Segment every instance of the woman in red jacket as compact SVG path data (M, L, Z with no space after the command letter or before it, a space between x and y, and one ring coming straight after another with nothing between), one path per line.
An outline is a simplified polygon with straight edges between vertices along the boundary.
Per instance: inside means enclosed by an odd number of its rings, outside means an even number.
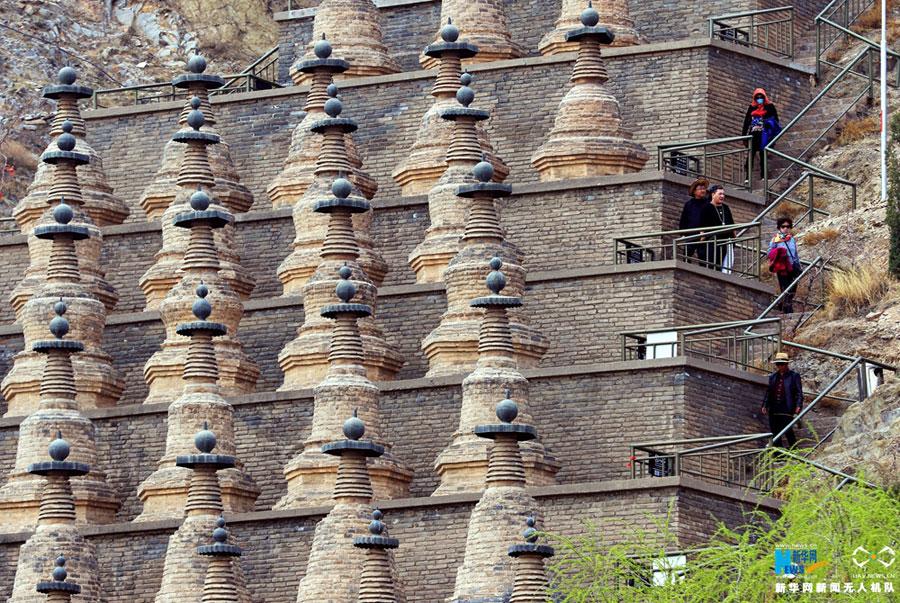
M763 88L758 88L754 91L752 101L746 112L742 130L742 136L751 135L750 151L751 155L751 168L758 155L760 178L764 177L763 164L763 151L782 129L779 122L777 109L773 103L769 102L766 92ZM748 179L752 176L748 173Z

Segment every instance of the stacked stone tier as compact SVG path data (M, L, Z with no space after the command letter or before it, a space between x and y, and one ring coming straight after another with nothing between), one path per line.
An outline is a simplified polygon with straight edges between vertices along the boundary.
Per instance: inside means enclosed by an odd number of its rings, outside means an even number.
M626 4L637 35L643 43L654 43L708 36L709 17L776 7L785 5L771 0L714 0L673 2L669 0L617 0L616 4ZM422 49L434 40L434 35L441 23L442 2L438 0L375 0L380 10L384 43L404 71L417 70ZM513 40L522 46L528 55L537 57L542 39L556 27L561 7L561 0L526 1L522 0L507 0L508 27ZM290 82L289 69L305 51L313 35L313 21L318 0L293 0L294 10L275 13L274 17L279 26L279 81ZM815 16L828 4L820 0L796 0L792 3L795 17L794 38L799 41L810 36ZM466 30L462 29L460 39L466 38ZM594 4L603 11L600 1Z
M610 79L605 87L620 100L623 124L652 156L644 171L656 170L656 149L660 144L738 135L750 93L761 81L779 81L777 100L779 112L793 116L811 100L811 68L751 52L723 42L699 38L603 50L603 56ZM568 87L574 53L471 65L478 106L492 113L485 126L496 153L511 169L507 182L517 186L540 180L529 160L552 128L557 108ZM341 116L351 118L363 126L353 135L366 172L378 182L378 193L372 203L377 208L382 200L400 196L400 187L391 175L415 141L422 117L435 100L429 95L437 71L418 71L341 81L340 94L347 110ZM297 86L273 90L213 97L212 102L219 124L228 124L228 140L235 168L256 199L252 211L268 209L267 188L283 168L294 128L302 119L308 86ZM89 143L104 157L107 176L116 193L131 204L129 222L147 219L137 200L154 175L171 130L174 114L183 107L180 102L86 111ZM144 142L139 148L129 142L138 135Z
M761 432L766 424L757 414L766 378L691 359L620 362L531 370L524 373L530 382L529 410L536 424L542 425L541 441L561 465L556 480L563 485L629 477L630 443ZM410 465L413 472L410 496L430 497L440 481L432 465L459 423L462 374L444 378L403 380L381 384L382 437L395 443L392 454ZM288 489L281 470L301 450L312 425L313 397L312 389L287 392L271 392L231 398L234 409L235 456L244 460L244 470L262 490L254 509L270 510ZM107 473L107 481L122 502L117 520L130 521L142 511L137 486L152 473L165 451L164 433L167 410L166 404L139 404L84 412L95 426L98 451L97 467ZM20 418L0 419L0 470L7 472L14 464Z
M683 548L698 544L715 529L715 521L708 516L711 511L732 528L746 521L742 513L760 501L764 509L774 510L775 503L693 480L689 476L622 481L618 480L531 489L545 516L542 529L571 536L583 532L585 521L592 521L602 542L612 544L634 526L653 531L653 519L671 518L672 530ZM436 603L452 595L456 569L463 559L468 518L480 494L375 502L389 515L391 535L405 544L394 552L398 573L405 578L407 603ZM266 601L273 603L294 603L299 582L303 578L315 526L328 512L328 506L313 509L241 514L228 517L231 540L245 551L240 562L250 591L266 591ZM152 600L161 581L168 537L178 528L178 520L82 528L87 540L96 546L100 578L110 603ZM0 535L0 598L9 597L19 547L27 535Z

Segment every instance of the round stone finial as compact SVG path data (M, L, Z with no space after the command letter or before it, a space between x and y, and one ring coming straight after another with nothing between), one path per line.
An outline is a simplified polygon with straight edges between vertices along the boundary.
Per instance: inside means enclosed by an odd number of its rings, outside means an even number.
M338 283L335 289L335 292L338 298L344 303L349 303L352 298L356 295L357 289L351 280L349 280L352 275L352 269L348 266L344 265L338 270L338 274L341 280Z
M440 35L443 41L449 43L453 43L458 40L460 32L458 27L452 23L452 19L448 18L447 24L443 26L440 31Z
M376 536L380 536L384 531L386 526L381 520L383 516L382 512L376 508L372 514L373 519L369 525L369 529L370 533Z
M536 522L534 516L529 516L526 520L526 528L523 533L523 536L526 541L533 544L537 541L538 537L538 533L535 527Z
M48 445L48 451L51 458L55 461L61 462L66 460L70 453L70 445L62 436L61 431L58 430L55 439Z
M332 83L327 87L326 92L330 98L326 102L324 106L324 110L327 115L332 118L336 118L343 112L343 105L339 98L337 98L338 90L337 86Z
M498 257L493 257L490 263L491 270L486 279L487 288L495 295L499 295L507 285L507 280L505 274L500 269L502 262Z
M456 96L458 102L465 107L468 107L475 100L475 94L474 90L464 83L457 91ZM463 74L462 82L468 74ZM471 77L469 77L469 81L471 82Z
M199 130L205 123L205 118L200 110L201 102L198 97L194 96L189 103L192 109L189 113L187 119L187 123L193 130Z
M217 444L217 440L215 434L208 429L208 423L204 420L203 429L196 434L194 440L194 444L198 450L205 454L210 454Z
M330 57L333 51L333 49L329 41L325 37L324 32L322 38L315 43L313 50L317 58L322 59L326 59Z
M192 305L192 312L200 321L206 321L209 317L211 315L212 309L210 302L206 299L205 299L209 291L206 285L201 283L195 291L198 297Z
M64 197L61 197L59 204L53 209L52 216L58 224L68 224L73 219L74 215L72 207L66 203Z
M57 139L56 143L58 148L63 151L73 151L76 145L76 139L71 133L73 129L73 123L69 120L65 120L62 125L63 132Z
M509 398L510 393L508 388L505 393L505 398L496 405L496 416L504 423L512 423L518 415L519 410L517 404Z
M213 540L218 543L223 544L227 542L228 534L227 530L225 529L226 523L224 517L220 516L216 521L216 527L213 532Z
M70 330L70 325L67 319L62 316L67 311L67 305L61 300L54 304L53 310L56 315L50 322L49 327L50 332L58 339L62 339Z
M207 62L203 56L199 54L194 54L188 59L187 66L188 70L192 73L198 74L202 73L206 70L207 66Z
M190 196L190 207L196 211L205 211L209 207L211 200L206 192L198 188L199 189Z
M59 70L58 75L58 80L59 84L66 85L73 85L77 78L77 73L75 69L70 66L66 66Z
M581 22L586 27L595 27L599 23L600 17L599 13L592 5L592 1L588 0L588 6L581 14Z
M484 183L491 181L494 175L494 169L491 163L484 159L475 165L472 172L477 180Z
M460 77L460 82L462 86L470 86L473 80L473 76L467 71L464 71Z
M365 425L362 420L357 417L357 412L355 409L353 416L347 419L343 424L342 430L344 435L349 439L355 441L361 439L365 432Z
M342 177L339 177L333 182L331 190L336 197L342 199L346 199L352 193L352 185L349 180Z
M64 582L68 575L65 569L66 562L66 558L61 555L56 558L55 562L56 566L53 570L52 573L53 580L59 582Z

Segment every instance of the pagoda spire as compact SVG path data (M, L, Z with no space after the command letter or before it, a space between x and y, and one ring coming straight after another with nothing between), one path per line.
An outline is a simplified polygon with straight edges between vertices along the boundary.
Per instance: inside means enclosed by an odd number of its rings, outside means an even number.
M210 92L223 86L224 78L206 73L207 61L197 53L187 61L188 72L175 78L172 83L173 87L188 91L185 104L179 116L179 129L166 144L160 169L143 194L141 203L149 219L161 219L163 241L154 263L142 276L139 283L147 301L146 311L158 310L164 298L179 281L178 271L188 243L187 232L173 225L174 216L189 210L189 197L199 186L208 191L214 188L216 201L234 214L248 211L253 202L252 194L240 180L231 158L229 148L216 128L217 120L209 100ZM219 259L222 276L242 299L248 298L256 283L252 274L241 265L233 224L228 224L215 233L215 247ZM194 128L188 118L198 109L203 119L199 128ZM195 98L199 100L199 107L193 107ZM194 136L195 131L204 136Z
M462 61L478 54L478 48L465 40L459 41L460 29L449 19L439 32L440 40L425 48L424 55L437 59L437 75L431 93L434 101L423 117L412 148L391 175L401 188L401 195L408 196L428 193L436 185L448 166L446 154L452 140L455 120L441 118L443 111L457 106L456 95L462 73ZM486 131L479 120L476 124L477 141L481 151L495 167L495 176L498 181L503 181L510 170L494 152ZM439 222L442 216L435 214L432 218L431 223Z
M183 508L184 519L178 529L169 537L161 584L155 598L155 603L208 603L215 594L204 587L208 579L208 562L197 563L198 548L207 544L210 533L216 530L223 511L222 493L217 473L235 467L235 457L214 452L218 442L215 433L210 430L208 423L204 421L203 428L193 437L197 453L180 455L176 459L176 465L191 470L191 474L187 498ZM237 603L250 603L250 598L240 564L231 564L232 579L229 583L229 592L235 596L223 600ZM217 562L212 571L215 584L210 590L214 591L219 582L221 564ZM205 561L212 556L202 555L201 559Z
M168 403L179 398L184 388L183 376L190 341L178 334L178 326L193 319L190 309L198 286L203 282L212 294L209 300L217 310L217 320L226 326L226 333L214 340L221 392L224 397L249 393L254 390L260 370L248 356L236 336L243 313L243 303L222 271L215 233L234 223L233 215L206 191L214 180L207 153L208 145L217 143L218 135L202 131L205 122L200 97L191 99L192 110L186 119L191 131L179 131L173 138L186 146L179 179L187 204L170 206L180 210L166 218L173 229L187 233L187 244L179 260L180 269L172 273L178 279L158 308L167 334L160 348L145 364L144 375L149 391L145 403Z
M192 453L194 421L197 416L203 416L218 434L218 447L222 454L236 456L233 408L220 394L218 366L214 341L228 333L225 324L209 321L214 308L209 301L210 289L203 281L195 289L196 297L190 308L196 320L179 324L176 328L176 334L190 339L183 371L183 394L168 407L166 446L165 454L157 464L157 470L145 479L138 488L138 495L143 504L143 511L137 520L151 520L180 516L188 495L191 472L186 468L176 466L178 456ZM235 466L221 471L219 477L225 509L230 512L250 512L260 491L252 478L245 470L242 463L235 458ZM196 220L205 212L205 219L218 210L209 209L205 193L200 192L192 199L193 213L182 216L182 220ZM224 212L218 218L226 219Z
M628 0L597 0L598 9L593 6L594 2L589 0L585 6L585 0L562 0L561 11L554 28L543 37L538 47L541 54L548 55L579 51L578 41L567 39L567 34L581 24L583 14L587 11L587 20L593 20L593 15L597 14L597 25L608 29L614 36L611 46L628 46L641 43L629 13Z
M324 452L322 446L338 437L341 432L341 419L353 412L366 421L371 439L385 451L371 462L370 471L379 499L400 498L408 495L412 470L393 456L390 445L383 436L380 406L380 391L367 375L365 347L361 324L372 315L372 307L366 302L375 297L365 294L367 283L358 279L359 269L352 261L354 246L348 208L363 208L366 202L343 196L351 189L348 181L338 179L334 188L336 198L322 201L322 206L336 210L330 215L334 222L326 240L325 253L346 254L348 262L337 270L338 280L336 286L330 287L332 281L320 281L328 284L332 295L337 295L339 303L330 303L321 307L319 314L327 322L330 345L324 345L328 362L326 375L314 390L315 401L311 431L304 443L302 451L285 466L284 473L288 483L287 492L275 508L293 508L327 504L333 495L339 464L333 456ZM301 334L296 341L299 349L308 349L312 344L301 328ZM346 213L341 219L339 213Z
M360 77L382 75L401 71L400 67L383 42L383 27L381 13L372 0L322 0L316 10L313 26L312 40L308 47L306 58L312 58L315 42L327 34L335 49L337 56L349 62L350 68L344 73L345 77ZM310 79L310 73L292 69L291 76L296 85L302 85Z
M472 512L469 521L464 560L458 569L453 596L448 599L448 603L466 603L474 601L497 603L510 600L515 581L515 567L505 544L515 539L522 519L534 515L538 505L525 488L526 474L519 444L536 438L536 430L532 425L520 422L514 423L518 415L518 405L507 397L496 406L496 416L501 422L476 426L473 431L477 437L493 440L482 496Z
M444 275L447 295L447 309L441 318L441 323L422 341L422 348L429 362L428 377L434 377L469 372L474 369L478 356L478 334L483 312L480 308L471 306L468 302L481 292L480 284L486 261L493 257L501 258L508 276L509 295L516 297L524 292L525 271L522 265L522 254L516 246L505 238L505 232L501 226L497 199L510 196L512 190L509 185L493 182L494 170L490 163L483 161L476 164L471 173L473 182L456 188L458 196L468 201L469 208L459 250L452 259ZM541 333L529 324L523 311L515 309L510 315L516 361L521 369L534 367L549 347ZM448 159L457 150L452 146Z
M305 114L302 120L293 130L289 151L282 170L266 190L273 208L291 207L303 198L303 194L313 181L316 163L321 151L323 137L311 130L312 125L327 117L324 108L329 98L327 91L335 76L348 70L351 66L346 60L332 57L333 47L324 36L313 45L314 58L303 58L294 66L299 72L310 76L309 89L303 110ZM362 162L351 133L344 133L344 143L351 169L347 176L367 199L372 199L377 191L377 182L362 169Z
M76 524L77 516L75 496L73 490L72 479L88 475L92 467L84 462L68 460L73 448L58 430L56 436L47 449L50 459L32 463L27 467L28 472L45 480L41 495L37 527L34 532L19 549L16 572L11 595L6 603L45 603L46 599L35 586L43 581L47 571L46 561L63 554L70 561L67 565L66 576L55 574L63 580L71 573L72 581L80 585L79 601L95 603L105 600L99 584L99 571L95 546L92 542L83 538ZM59 379L48 376L48 390L70 389L69 381L62 370ZM77 458L83 458L80 452L76 450ZM56 325L65 324L60 321Z
M85 405L79 399L80 387L87 381L95 393L105 387L113 389L116 399L122 388L121 380L112 368L111 358L99 351L98 345L105 317L103 305L88 294L80 283L75 241L89 237L89 229L82 224L73 224L74 209L63 200L53 210L54 223L35 227L35 235L53 240L48 263L46 281L39 293L26 304L24 329L30 349L15 356L13 369L4 380L4 390L8 393L14 386L29 382L33 374L37 373L38 406L20 423L15 465L0 490L0 512L6 526L27 529L36 523L43 480L28 472L28 467L39 460L41 444L47 434L62 429L74 439L81 461L97 466L97 451L94 426L81 411ZM74 485L75 497L79 520L86 523L108 523L113 521L119 502L104 473L97 468L88 475L77 479ZM47 314L52 311L56 316L50 321L49 329L54 338L47 339ZM14 398L13 414L20 406L21 399ZM64 339L71 329L73 338ZM88 345L81 337L91 338Z
M475 370L464 379L459 424L449 444L440 454L435 463L435 468L440 477L440 483L434 495L462 492L476 492L480 490L488 470L488 444L473 431L479 424L489 421L493 416L493 403L491 393L501 387L505 389L507 401L513 393L518 401L517 412L527 424L532 420L528 411L529 383L519 370L510 324L509 311L521 307L522 299L517 296L504 294L507 284L507 276L501 270L503 263L498 256L490 259L490 271L485 281L491 295L474 298L470 303L471 308L483 309L478 338L478 358ZM559 464L536 437L522 444L522 451L529 485L549 485L555 483L555 475L559 468ZM495 236L497 225L491 218L486 220L472 219L467 234L473 236Z
M370 440L362 440L366 432L365 423L356 415L344 421L342 430L344 439L334 441L322 446L322 453L339 457L337 476L332 498L333 507L326 517L317 524L305 573L298 587L297 603L358 603L366 555L364 549L352 546L354 538L367 536L365 525L371 511L373 491L367 460L376 459L384 453L384 448Z
M571 77L571 87L559 105L553 127L544 143L533 155L531 163L539 173L542 181L548 181L627 173L639 171L648 160L649 155L643 146L633 141L631 132L627 130L621 117L619 102L606 86L608 75L601 54L601 46L611 44L616 36L608 29L598 25L600 18L598 11L590 7L581 13L581 27L566 33L566 41L578 43L578 53Z
M297 285L311 264L313 251L318 255L315 270L304 282L300 291L304 304L304 321L297 331L297 336L282 349L278 359L285 376L280 390L292 390L313 387L323 379L328 367L328 349L331 333L331 324L321 313L321 309L331 302L339 268L347 264L352 271L361 302L375 309L377 287L387 267L378 255L379 276L374 278L367 270L374 264L367 264L360 243L363 238L371 242L367 226L372 218L371 207L349 180L343 177L350 168L344 151L343 136L357 127L353 120L339 117L344 108L333 86L326 107L327 118L313 125L313 130L324 134L322 153L317 164L317 183L328 173L336 175L330 184L331 198L324 193L313 203L307 205L308 198L320 188L316 183L304 195L305 200L294 207L294 220L297 231L293 253L279 266L279 276L285 283L285 294ZM402 360L395 348L387 339L373 316L368 314L360 321L365 353L364 364L371 380L391 380L400 370ZM323 224L318 214L325 219Z
M465 33L469 41L478 47L480 53L466 60L471 63L490 62L515 58L523 56L527 53L526 49L514 41L510 31L507 10L508 3L503 0L480 0L476 2L469 0L443 0L441 4L441 24L451 19L459 29ZM436 59L426 54L420 57L420 62L423 68L430 69L436 65Z
M107 180L101 157L85 140L86 128L77 103L93 95L93 89L76 83L78 75L74 68L66 66L59 71L56 83L43 88L43 97L56 102L56 110L51 123L50 134L53 138L42 155L33 180L26 194L14 208L13 215L22 233L28 236L29 265L22 280L16 286L9 299L20 322L24 305L43 284L51 244L49 240L36 238L32 232L35 226L48 223L48 213L61 196L66 196L76 211L75 221L91 228L92 238L79 242L79 254L83 267L82 278L96 297L111 311L118 300L116 292L105 280L100 264L102 241L100 227L122 223L129 214L128 206L115 195ZM60 140L64 140L69 152L61 155ZM63 163L74 163L71 170ZM68 190L60 188L64 180Z

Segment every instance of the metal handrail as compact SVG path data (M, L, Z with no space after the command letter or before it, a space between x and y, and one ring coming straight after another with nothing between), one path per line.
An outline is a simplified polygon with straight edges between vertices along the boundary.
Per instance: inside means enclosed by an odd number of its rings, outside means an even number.
M629 445L630 451L632 480L637 478L637 466L642 461L656 459L672 459L672 476L680 475L685 471L682 460L686 457L701 457L708 455L710 451L762 440L772 440L774 435L770 432L762 433L677 440L635 444ZM877 487L873 483L857 478L846 473L787 450L781 449L778 454L782 457L787 457L843 479L835 489L839 489L850 482L856 482L871 487ZM706 442L706 445L685 450L677 450L667 453L658 449L664 447ZM768 447L738 450L731 456L735 458L744 457L764 452ZM702 463L699 476L727 482L725 478L702 474ZM644 452L648 454L647 459L638 459L636 452Z
M849 62L834 79L827 84L798 114L794 116L782 130L763 150L763 175L765 196L767 203L771 194L776 194L775 185L790 174L792 167L799 167L810 173L802 173L797 181L808 181L813 186L812 172L819 176L851 187L851 205L855 210L856 202L856 184L802 160L809 150L819 143L832 128L865 96L873 98L874 86L871 50L867 47ZM795 157L778 150L774 146L791 131L797 122L805 116L836 86L849 74L858 75L853 70L866 57L869 61L867 84L863 89L827 127ZM783 170L776 178L772 179L769 168L772 155L787 160L791 165ZM810 205L812 202L812 190L809 191ZM809 215L814 218L814 213ZM779 195L779 199L785 196Z
M851 17L849 8L851 4L846 0L833 0L815 17L816 35L816 78L821 80L822 70L822 64L835 67L839 66L823 58L824 55L835 42L843 35L844 39L852 38L858 42L862 42L872 49L879 50L881 45L853 31L848 26L867 10L875 4L874 0L865 2L858 12ZM823 45L824 25L837 30L837 34L833 36L829 42ZM831 18L841 6L843 7L845 25L836 22ZM900 86L900 61L897 61L897 73L895 86ZM900 58L900 54L888 48L887 55L895 59Z
M647 233L639 233L612 239L613 247L614 264L641 263L645 261L657 261L656 254L660 254L660 260L676 260L687 256L691 246L704 245L718 249L726 247L731 248L733 262L731 272L738 275L753 278L759 278L758 264L754 257L758 255L761 233L758 229L759 225L752 222L722 226L714 228L704 227ZM735 233L739 230L741 234L718 239L713 238L720 233ZM644 244L637 242L646 239L660 240L659 243ZM711 260L705 262L706 267L716 266L715 261ZM756 226L758 232L745 234ZM701 241L701 237L714 237L707 241ZM744 261L748 254L752 259L749 263ZM644 254L650 255L650 260L644 260Z
M732 185L749 190L750 182L745 183L744 175L750 169L752 158L749 147L752 137L747 135L704 140L664 144L658 146L658 170L663 171L669 171L697 176L704 175L712 177ZM740 161L741 172L738 178L728 179L726 161L728 157L743 154L747 157ZM709 152L709 147L730 143L744 143L737 148ZM677 165L678 160L692 161L698 164L702 163L702 169L694 170L687 163L683 166ZM720 174L713 174L714 170L709 167L717 159ZM702 153L682 153L689 149L702 149ZM732 166L732 175L735 170Z
M781 7L733 13L708 18L710 39L718 38L724 41L755 48L759 48L776 55L792 59L794 55L794 34L793 30L794 6L783 6ZM769 45L769 30L774 26L780 26L787 23L787 44L785 49ZM758 17L771 14L778 12L789 12L789 17L769 21L757 22ZM749 18L749 24L737 25L730 25L725 21ZM755 42L760 36L758 30L765 29L765 44ZM737 31L746 32L746 39L738 40ZM728 31L735 32L729 37L722 33ZM716 26L721 26L717 30Z
M273 68L277 63L277 58L278 46L268 51L258 58L241 72L236 74L230 74L223 76L225 83L222 87L209 90L210 96L242 92L248 92L260 89L268 89L282 86L274 79L268 79L259 75ZM170 82L151 83L95 90L90 102L92 109L104 108L99 101L99 97L133 93L133 104L137 105L155 102L165 102L178 100L180 94L178 89ZM146 90L160 90L158 94L141 96L140 92ZM261 70L257 68L265 61L265 66Z
M806 264L800 275L773 300L756 319L765 319L775 308L779 306L788 295L793 293L798 289L800 284L813 270L821 265L821 269L824 269L827 264L824 260L820 254L812 262L803 262L801 259L801 263ZM745 332L749 333L753 327L749 326Z

